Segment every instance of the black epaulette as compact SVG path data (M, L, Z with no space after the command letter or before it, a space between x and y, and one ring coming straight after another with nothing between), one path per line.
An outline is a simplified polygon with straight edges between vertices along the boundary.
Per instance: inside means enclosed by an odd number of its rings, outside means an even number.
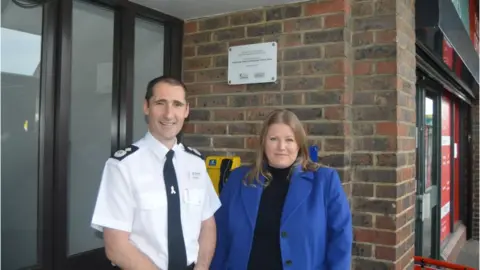
M202 159L203 160L205 160L205 158L197 149L189 147L189 146L184 145L184 148L186 152L198 157Z
M134 145L131 145L123 149L117 151L110 157L120 161L127 157L128 156L135 152L139 149L138 147Z

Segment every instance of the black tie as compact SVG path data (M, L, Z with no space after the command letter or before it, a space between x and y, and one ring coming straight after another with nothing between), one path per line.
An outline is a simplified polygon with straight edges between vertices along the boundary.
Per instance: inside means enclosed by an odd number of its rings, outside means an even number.
M168 270L184 270L187 265L186 250L183 236L181 218L180 197L176 175L172 160L174 153L171 149L166 155L166 160L163 171L164 177L164 181L166 190L168 207Z

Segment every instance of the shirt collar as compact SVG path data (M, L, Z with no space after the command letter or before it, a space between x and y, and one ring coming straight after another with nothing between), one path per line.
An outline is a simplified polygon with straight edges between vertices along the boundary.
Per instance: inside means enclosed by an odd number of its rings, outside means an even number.
M147 132L144 138L147 143L148 147L154 151L161 159L165 158L166 154L169 150L164 144L159 141L149 132ZM171 150L175 152L179 149L180 145L176 140Z

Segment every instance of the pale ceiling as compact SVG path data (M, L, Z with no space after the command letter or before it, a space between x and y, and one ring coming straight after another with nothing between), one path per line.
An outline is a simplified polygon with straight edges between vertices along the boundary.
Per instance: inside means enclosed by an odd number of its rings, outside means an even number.
M303 2L306 0L131 0L131 1L157 10L169 15L185 20L211 16L220 14L229 13L237 11L253 9L268 6L278 5L299 2Z

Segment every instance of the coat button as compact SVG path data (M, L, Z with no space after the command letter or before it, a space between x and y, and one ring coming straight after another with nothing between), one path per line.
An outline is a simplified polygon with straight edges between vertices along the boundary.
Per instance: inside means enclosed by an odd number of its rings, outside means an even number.
M287 266L291 266L292 265L292 261L290 260L286 260L285 263Z
M282 233L281 231L281 236L282 238L286 238L287 236L287 232L283 231Z

